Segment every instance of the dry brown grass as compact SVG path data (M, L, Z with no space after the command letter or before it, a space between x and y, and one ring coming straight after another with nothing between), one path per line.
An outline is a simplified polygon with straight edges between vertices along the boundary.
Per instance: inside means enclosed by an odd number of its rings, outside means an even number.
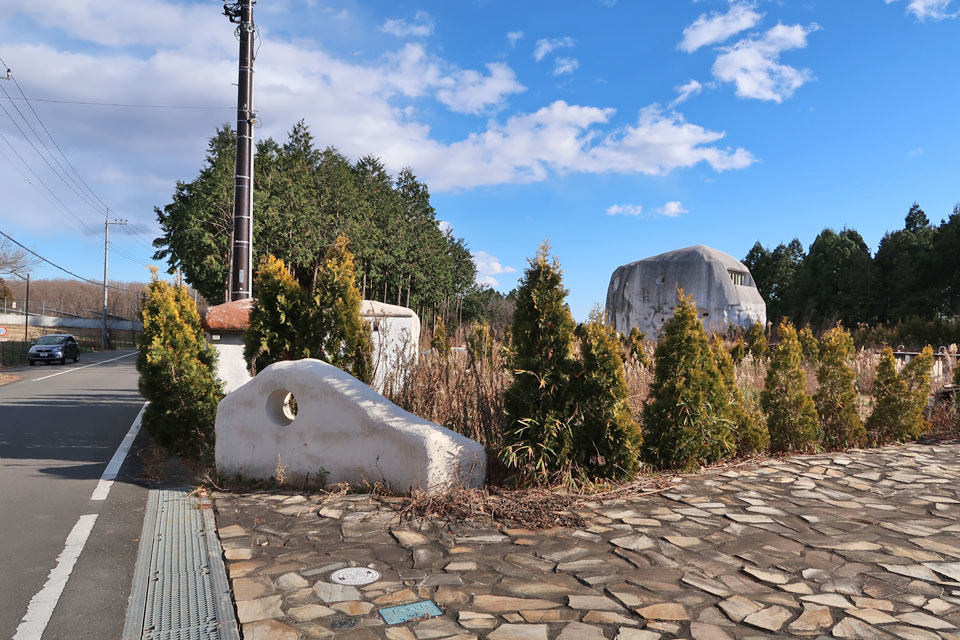
M403 409L462 434L483 444L491 459L495 459L502 445L503 398L511 380L500 349L495 347L492 359L472 361L468 353L458 350L445 357L437 352L424 353L412 368L405 385L397 391L388 392L388 397Z

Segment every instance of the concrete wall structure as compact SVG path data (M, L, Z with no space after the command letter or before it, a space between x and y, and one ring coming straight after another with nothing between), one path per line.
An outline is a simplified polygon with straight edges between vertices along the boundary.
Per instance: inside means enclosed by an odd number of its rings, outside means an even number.
M216 375L224 383L224 392L229 394L253 378L243 355L243 333L249 325L249 317L253 304L252 298L229 302L209 308L203 318L203 326L206 332L208 343L212 345L217 353Z
M74 328L101 329L102 325L101 318L77 318L37 315L31 313L29 317L29 325L33 327L56 328ZM107 324L108 328L120 331L142 331L143 327L141 322L108 318ZM0 313L0 325L10 328L18 325L23 328L24 318L23 314Z
M747 328L758 322L766 324L766 306L746 265L727 254L702 244L651 257L619 267L611 276L606 299L607 318L619 332L628 333L634 325L651 336L657 335L666 320L672 317L676 302L676 289L680 287L695 300L702 323L708 332L723 332L732 324Z
M404 383L418 357L421 326L420 320L414 311L405 307L367 300L361 302L361 317L370 323L373 352L374 378L371 385L380 392L398 388Z
M373 352L374 377L372 386L382 393L386 390L396 388L404 382L418 356L421 325L416 313L405 307L387 304L375 301L363 300L361 304L361 317L370 323ZM229 393L249 381L252 377L243 355L243 333L249 325L249 316L253 303L252 299L229 302L209 308L203 320L208 341L218 353L217 375L224 384L225 393Z
M480 443L406 412L351 375L320 360L306 359L275 363L221 401L216 418L216 463L221 471L249 478L268 478L275 475L279 459L286 473L301 477L326 470L328 481L356 484L382 482L398 493L413 489L442 490L459 486L474 487L483 485L487 459ZM296 399L296 415L290 411L289 394Z

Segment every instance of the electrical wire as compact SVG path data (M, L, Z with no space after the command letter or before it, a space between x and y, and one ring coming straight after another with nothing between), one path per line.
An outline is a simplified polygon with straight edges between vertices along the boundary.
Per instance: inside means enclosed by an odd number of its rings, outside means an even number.
M74 186L70 185L50 162L41 152L19 124L0 101L0 108L17 129L23 138L33 149L38 156L51 170L58 178L63 183L89 205L99 212L99 209L90 202L88 197L78 191ZM22 161L22 156L20 156Z
M223 110L236 111L236 106L183 105L144 104L126 103L115 103L53 99L41 98L19 98L14 96L9 99L21 101L26 100L36 102L60 104L122 108L161 109L184 110Z
M53 198L67 214L75 219L83 227L90 233L96 233L86 222L70 210L60 199L55 193L30 166L2 132L0 130L0 137L10 148L34 177L50 194ZM23 172L4 154L8 161L23 175ZM24 176L29 183L39 190L39 188L28 178Z
M99 208L87 195L76 190L79 189L82 191L83 187L73 178L49 148L34 127L19 108L16 103L11 100L11 104L24 122L50 157L73 184L76 189L72 187L70 188L79 196L84 200L84 202L99 212ZM59 146L49 133L42 121L36 113L31 104L27 100L27 104L33 112L38 122L53 142L57 149L60 150ZM7 99L11 98L2 84L0 84L0 92L1 90ZM66 163L72 167L68 159ZM15 76L13 81L16 82ZM73 173L76 173L75 168ZM19 85L17 83L18 88L19 90ZM63 155L62 151L59 152ZM62 157L66 160L65 156ZM81 182L83 182L81 177Z
M104 286L104 281L97 281L85 278L55 263L22 244L6 233L0 230L0 234L21 248L50 265L79 280L100 286ZM112 285L106 284L105 287L119 291L127 291Z

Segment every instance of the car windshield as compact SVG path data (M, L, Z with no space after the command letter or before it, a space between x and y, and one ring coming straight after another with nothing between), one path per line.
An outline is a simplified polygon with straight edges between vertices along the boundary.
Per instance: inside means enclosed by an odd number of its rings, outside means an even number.
M37 340L36 344L41 345L57 345L65 343L66 338L62 336L43 336Z

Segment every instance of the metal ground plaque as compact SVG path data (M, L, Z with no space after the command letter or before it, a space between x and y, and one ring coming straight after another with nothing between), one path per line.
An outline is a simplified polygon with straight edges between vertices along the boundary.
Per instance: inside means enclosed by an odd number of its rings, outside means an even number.
M442 615L442 612L432 600L426 600L426 601L380 609L379 612L386 624L391 625L407 622L412 620L430 618L430 617Z

